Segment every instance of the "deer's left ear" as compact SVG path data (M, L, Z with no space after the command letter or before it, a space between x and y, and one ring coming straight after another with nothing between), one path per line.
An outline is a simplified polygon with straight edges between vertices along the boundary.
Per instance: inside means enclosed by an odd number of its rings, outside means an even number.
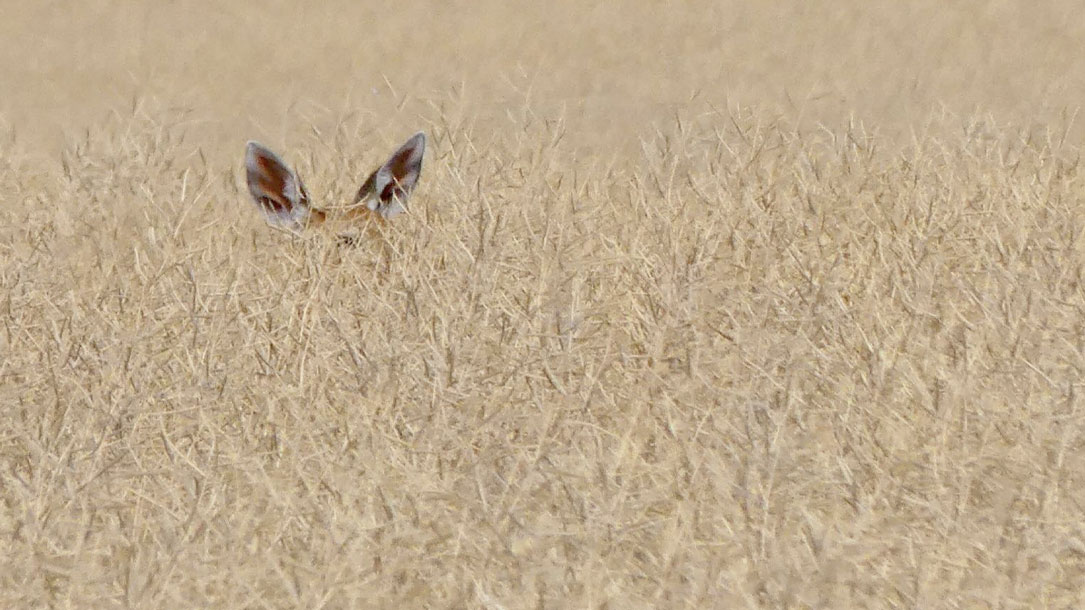
M364 201L370 209L377 212L386 219L390 219L406 210L406 201L416 185L420 176L425 149L426 139L424 132L419 132L410 138L380 167L372 173L359 190L354 200L355 204Z
M273 152L255 141L247 143L245 159L247 183L251 195L269 223L296 230L300 229L308 219L310 210L309 199L303 184L296 174Z

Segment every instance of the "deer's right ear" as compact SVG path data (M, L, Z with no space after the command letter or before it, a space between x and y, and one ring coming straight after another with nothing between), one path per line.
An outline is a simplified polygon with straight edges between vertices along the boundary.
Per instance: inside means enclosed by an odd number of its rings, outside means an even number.
M359 190L353 203L365 202L368 208L378 213L388 220L406 211L406 201L416 185L421 172L426 143L426 138L424 132L419 132L407 140L385 163L372 173Z
M257 205L263 213L268 223L295 230L302 229L309 215L309 199L303 184L296 174L272 151L255 141L251 141L247 143L245 159L247 182L250 193Z

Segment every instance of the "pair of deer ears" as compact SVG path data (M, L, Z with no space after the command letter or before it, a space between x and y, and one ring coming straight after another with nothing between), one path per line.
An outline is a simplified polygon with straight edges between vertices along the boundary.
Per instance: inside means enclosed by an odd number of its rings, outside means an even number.
M250 193L269 223L295 229L305 228L314 212L303 183L296 173L274 152L255 141L247 143L245 160L247 180ZM371 173L357 192L352 205L362 203L387 220L407 210L405 205L420 176L426 141L425 134L420 132L410 138L383 164Z

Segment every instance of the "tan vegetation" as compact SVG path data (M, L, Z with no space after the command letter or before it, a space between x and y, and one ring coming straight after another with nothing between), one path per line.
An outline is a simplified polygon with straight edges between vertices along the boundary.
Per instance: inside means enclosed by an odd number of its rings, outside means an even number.
M1070 608L1085 605L1083 370L1085 366L1085 212L1076 109L1085 90L1080 9L1073 3L814 3L740 4L413 2L367 7L346 3L101 2L6 7L0 30L0 319L0 607L562 608L571 607ZM260 138L297 167L318 204L345 203L371 168L418 128L429 134L426 162L410 208L373 242L351 250L319 236L299 240L266 227L244 188L243 143Z

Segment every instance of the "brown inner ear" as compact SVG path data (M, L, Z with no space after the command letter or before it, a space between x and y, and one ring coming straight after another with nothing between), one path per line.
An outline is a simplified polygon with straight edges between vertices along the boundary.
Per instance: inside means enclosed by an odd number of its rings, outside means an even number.
M256 185L262 192L258 199L262 206L267 209L278 212L289 210L290 204L283 195L286 187L286 181L283 175L283 169L270 158L260 155L256 159L259 170L255 178Z
M390 160L389 167L394 177L397 181L401 179L410 171L409 160L413 151L409 149L401 152L392 159Z
M393 200L393 198L399 198L401 201L405 199L406 191L399 184L398 178L394 178L393 181L386 185L380 195L381 202L389 202Z
M288 211L291 207L289 202L277 192L268 190L262 182L260 187L265 187L265 194L259 198L259 201L264 208L270 211L279 212Z
M295 205L286 196L287 181L292 175L290 171L272 158L261 155L257 157L258 171L256 177L256 184L262 192L257 198L259 203L266 209L275 213L290 212ZM294 177L300 205L304 207L308 204L308 196L304 186L298 178Z
M384 188L380 194L380 199L385 202L389 202L394 198L399 198L401 201L405 199L407 194L407 188L404 187L403 182L413 170L413 165L410 160L414 151L413 149L406 149L393 156L386 165L393 177L392 181Z
M383 203L387 203L398 197L402 201L406 199L407 190L403 185L403 181L413 170L413 165L410 161L414 149L406 149L396 153L383 165L369 175L357 192L352 204L356 204L364 199L375 190L377 175L386 170L391 173L392 179L377 195L379 200Z
M369 175L369 176L359 189L352 203L352 205L359 203L364 199L374 190L376 178L379 169Z

